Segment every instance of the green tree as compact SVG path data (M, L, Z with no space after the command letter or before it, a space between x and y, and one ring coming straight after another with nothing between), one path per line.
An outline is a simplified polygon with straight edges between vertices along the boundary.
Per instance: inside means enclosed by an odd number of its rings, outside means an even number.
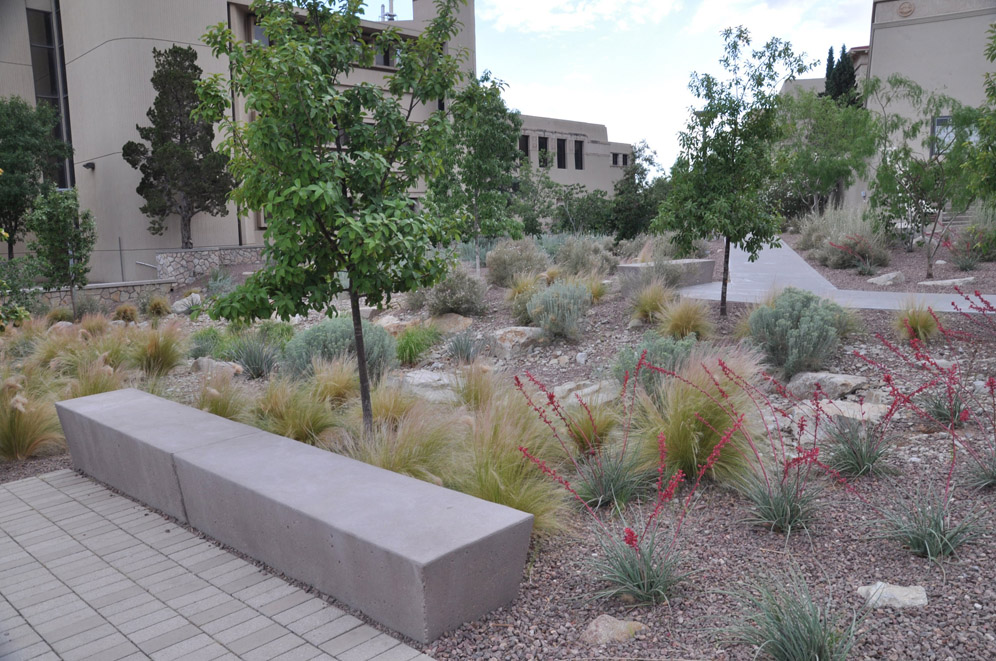
M981 109L977 127L978 141L972 156L971 170L973 191L989 203L996 203L996 73L988 72L984 76L984 88L986 96L986 103ZM996 24L992 24L988 32L989 40L984 54L990 63L996 63Z
M657 213L667 191L668 183L666 177L652 175L658 166L655 153L644 140L635 146L629 163L624 167L622 177L615 183L610 222L610 227L617 240L630 239L648 230Z
M821 213L829 202L839 203L843 191L857 176L865 176L868 161L877 151L878 130L874 115L863 107L837 103L831 96L820 96L810 91L801 91L796 94L781 96L779 112L782 136L776 146L776 167L790 194L805 202L813 213Z
M932 278L935 253L948 237L944 217L953 217L965 211L973 200L970 165L973 152L971 137L978 123L978 110L962 105L950 96L926 91L912 80L894 74L884 83L878 79L869 80L864 93L881 117L880 162L871 185L871 204L888 230L903 237L911 250L915 242L923 242L926 259L926 278Z
M504 236L521 237L523 227L510 210L512 191L520 153L517 144L521 126L520 113L510 111L502 98L504 82L492 78L487 70L479 80L474 80L457 94L452 105L455 146L452 163L431 183L430 194L441 210L465 218L462 234L472 236L475 247L477 274L480 278L479 240L481 236Z
M33 108L20 97L0 97L0 165L6 171L0 182L0 229L5 230L8 253L8 260L13 259L14 249L17 242L23 239L25 228L24 218L34 200L41 194L52 187L58 161L72 156L71 148L56 138L53 133L58 121L56 111L45 103Z
M166 232L168 218L173 215L179 216L182 249L192 248L191 221L196 214L227 215L227 196L235 184L227 169L228 158L212 148L215 134L212 122L191 116L199 104L197 85L203 71L196 63L197 55L193 48L175 45L165 50L152 49L155 67L151 82L158 95L147 113L150 126L135 126L142 142L129 141L122 148L122 156L127 163L141 172L142 178L135 191L146 200L140 210L150 218L149 231L156 236Z
M92 215L89 210L80 211L75 188L63 191L51 191L38 199L27 218L27 227L34 237L29 246L39 260L39 272L46 280L50 288L69 288L74 319L76 317L75 290L85 286L90 268L89 261L96 239L96 229Z
M682 253L690 253L695 240L719 235L725 238L724 262L720 314L725 316L731 246L741 247L753 261L764 246L778 244L779 222L772 210L772 202L766 195L774 176L772 148L779 135L777 116L777 88L782 80L805 72L809 68L787 42L773 37L760 49L752 50L749 32L743 27L724 29L725 54L720 61L725 71L723 78L693 72L689 87L695 96L704 101L704 107L695 113L679 137L682 152L671 171L671 187L654 224L655 229L676 232L672 240Z
M221 122L231 169L240 185L231 194L242 208L264 210L267 220L263 251L267 267L251 276L233 293L219 300L212 313L230 319L248 320L269 317L274 311L284 319L309 310L327 310L340 292L348 295L354 330L365 430L372 430L369 383L360 314L360 298L375 306L390 300L392 294L430 286L447 274L448 254L436 249L456 237L454 223L430 209L410 203L409 192L419 182L439 174L452 129L446 113L436 110L437 100L449 97L460 74L460 58L447 53L445 46L457 34L456 0L438 0L437 15L416 38L407 38L392 26L369 36L361 22L362 0L348 0L331 5L321 0L255 0L250 7L273 44L245 43L223 24L211 28L204 39L217 56L227 55L231 76L212 76L201 88L204 118ZM375 53L396 52L397 67L378 86L349 76L359 67L373 65ZM257 114L252 123L233 122L225 115L233 97L244 98L246 109ZM427 115L423 122L414 121L420 112Z
M512 214L520 223L524 233L531 235L539 235L543 233L542 220L551 217L554 212L555 199L561 186L552 181L549 174L549 166L540 165L538 169L533 169L527 159L521 161L516 173L510 210Z
M568 186L558 186L551 193L556 203L553 213L553 230L562 232L596 234L605 234L609 232L613 206L612 202L602 190L588 190L583 184L573 184Z
M831 46L827 67L824 95L842 104L855 106L860 104L856 90L856 74L851 57L845 46L842 45L839 59L833 64L833 50Z

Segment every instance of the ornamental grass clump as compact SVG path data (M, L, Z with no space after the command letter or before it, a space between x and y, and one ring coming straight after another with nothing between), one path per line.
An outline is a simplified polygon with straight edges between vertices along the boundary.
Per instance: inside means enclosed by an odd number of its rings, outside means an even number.
M591 304L591 295L584 286L575 284L557 283L539 292L530 299L527 308L532 322L541 328L551 337L560 337L574 341L580 338L585 316Z
M938 321L932 310L923 303L915 300L909 300L904 304L903 308L897 311L894 320L894 326L899 336L905 340L917 339L923 342L931 341L938 335L939 329Z
M576 276L581 274L598 272L610 274L614 272L620 260L610 253L612 241L610 238L599 239L594 237L572 235L567 237L557 251L554 261L568 273Z
M864 614L848 615L840 612L829 596L824 600L817 598L797 569L788 573L772 576L762 581L748 581L743 589L733 595L740 604L742 610L738 623L720 631L731 643L745 645L752 649L752 658L768 658L778 661L846 661L859 636Z
M133 364L140 369L149 379L157 379L165 376L181 362L186 354L185 341L184 335L177 325L171 324L163 327L144 329L134 335L131 350L131 359Z
M955 520L950 483L943 490L921 485L914 489L906 503L883 508L881 518L874 522L878 530L875 536L897 542L913 554L937 562L954 554L959 547L979 537L984 531L979 514L972 512L962 515L960 520Z
M442 336L439 330L434 325L415 325L405 329L397 338L397 357L403 366L414 366L421 360L425 353L439 342Z
M459 365L468 365L474 363L487 347L487 341L483 338L477 338L472 332L463 332L451 337L447 343L447 351L448 355L455 359Z
M840 331L838 325L845 315L839 306L814 294L793 288L787 288L775 297L772 306L762 306L755 310L749 318L750 337L765 353L770 363L783 370L786 380L799 372L819 370L837 349Z
M671 337L662 337L652 331L647 331L636 347L623 347L617 354L611 367L611 372L621 385L626 381L628 375L636 375L636 369L642 355L648 364L672 371L678 369L686 360L697 343L695 338L676 339ZM665 377L662 372L646 369L640 371L638 377L640 385L649 393L658 393Z
M360 392L358 369L355 359L340 358L332 360L327 360L319 358L314 359L308 381L308 386L313 397L326 402L333 407L341 406L350 400L358 397Z
M326 402L315 397L305 384L299 384L283 379L273 379L268 385L263 394L256 403L254 414L257 426L267 431L311 445L326 446L326 433L337 425L338 421Z
M635 291L630 300L631 319L647 323L652 323L656 321L665 308L676 296L674 291L658 280L652 280L651 282Z
M693 335L700 340L706 339L712 334L713 326L709 306L701 300L683 298L667 304L659 316L660 322L658 328L661 335L668 335L680 339Z
M195 405L200 409L219 416L238 422L251 422L248 393L233 381L231 373L226 370L218 370L206 376L202 382Z
M41 394L35 394L25 387L23 377L8 376L0 386L0 458L10 461L27 459L47 450L62 446L65 439L51 399Z
M246 330L236 333L227 344L222 355L226 360L234 362L242 366L245 376L250 379L267 378L276 370L280 360L281 350L278 342L270 338L264 330Z
M69 399L87 396L117 390L123 387L124 378L120 371L105 363L105 354L96 358L80 364L77 368L74 380L70 383L67 395Z
M522 325L528 325L532 321L529 314L528 305L531 298L545 287L545 283L538 274L530 273L519 273L514 275L506 296L506 301L510 303L512 315L516 323Z
M848 478L855 478L866 475L885 475L895 471L881 461L891 452L894 443L892 436L886 432L881 424L873 424L866 420L857 420L850 418L839 418L828 426L825 447L827 455L826 464L833 470Z

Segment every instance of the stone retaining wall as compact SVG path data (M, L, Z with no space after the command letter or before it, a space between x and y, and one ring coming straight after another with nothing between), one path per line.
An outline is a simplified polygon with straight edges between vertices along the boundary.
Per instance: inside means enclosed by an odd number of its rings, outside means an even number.
M112 311L118 304L129 303L135 304L142 295L167 295L177 283L171 279L137 281L94 284L86 286L82 291L77 290L78 300L80 294L97 299L108 312ZM39 297L51 307L67 307L71 305L69 289L62 289L42 292Z
M174 279L178 285L187 285L222 265L254 264L262 262L261 247L217 247L170 251L155 253L159 279Z

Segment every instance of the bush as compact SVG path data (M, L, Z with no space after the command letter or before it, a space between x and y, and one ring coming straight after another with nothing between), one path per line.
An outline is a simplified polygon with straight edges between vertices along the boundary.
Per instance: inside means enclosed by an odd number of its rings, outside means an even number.
M438 329L430 325L417 325L406 328L397 339L397 356L402 365L409 366L417 364L424 353L440 341L441 335Z
M635 291L630 300L631 318L648 323L654 322L663 311L669 302L673 300L675 296L674 291L666 286L659 280L654 280Z
M169 315L172 311L171 305L166 297L161 295L154 295L148 299L146 314L153 319L158 319Z
M912 493L908 502L883 511L883 518L875 522L879 528L878 537L898 542L915 555L936 561L953 554L960 546L977 538L982 532L978 514L968 514L958 523L954 522L951 509L952 501L949 492L939 493L931 488L918 488Z
M112 316L113 320L122 321L129 323L137 323L138 319L138 310L135 305L125 303L117 306L114 311Z
M871 427L870 423L849 418L839 418L830 423L826 444L827 456L826 465L844 476L855 478L864 475L886 474L891 471L880 462L891 450L891 439L885 435L884 430L878 427Z
M819 370L838 347L839 336L837 324L845 317L843 310L837 304L821 299L818 295L792 288L788 288L776 296L771 307L763 306L755 310L749 318L750 336L764 351L769 361L774 365L783 369L787 380L798 372Z
M220 297L232 292L236 286L232 277L225 269L215 268L211 270L208 282L206 287L207 297Z
M537 274L546 270L549 265L549 260L533 239L523 239L516 241L503 241L487 254L488 271L487 276L488 283L500 287L510 287L515 274Z
M9 461L27 459L46 449L63 444L62 429L53 406L50 402L23 391L21 385L12 379L7 379L0 388L0 457Z
M255 331L244 331L235 335L224 350L223 357L227 360L235 362L242 366L248 379L267 378L276 368L280 358L280 349L278 345L269 340L263 330L259 329Z
M939 330L937 321L929 307L922 303L914 300L910 300L905 303L903 308L897 311L894 320L895 327L900 336L908 340L917 339L923 342L928 342L935 337Z
M181 362L185 354L183 335L177 326L170 325L159 329L146 329L136 336L131 348L132 360L136 367L140 368L147 377L157 379L166 375Z
M617 534L597 536L603 553L594 563L596 573L601 580L609 583L613 586L597 594L600 598L625 597L629 602L645 605L653 605L667 602L678 585L689 577L689 573L681 570L683 556L674 546L659 536L660 523L656 519L641 538L635 538L631 529L626 527Z
M798 572L794 571L785 575L775 576L762 583L754 582L745 590L734 595L741 604L743 611L739 622L724 631L732 642L746 645L756 650L755 657L761 654L777 661L817 660L822 661L845 661L855 643L861 624L861 617L844 617L837 612L829 599L821 604Z
M76 302L76 310L77 320L81 319L85 316L91 316L102 315L104 311L100 300L95 297L85 295L78 295Z
M879 238L873 235L865 235L857 234L845 236L838 241L825 240L824 245L815 254L817 261L821 264L830 268L839 269L858 268L863 275L873 275L874 267L887 266L889 262L889 254Z
M696 344L695 338L676 339L671 337L661 337L654 332L648 330L636 347L625 347L618 352L611 368L612 374L620 384L624 383L627 371L632 379L636 374L636 369L642 355L646 351L646 361L654 366L673 371L677 370L685 361ZM664 376L655 370L642 369L637 377L641 386L649 393L658 393L663 382Z
M620 509L630 502L652 492L658 475L657 471L642 466L636 452L614 448L596 454L586 455L578 460L578 479L571 482L580 500L592 508L610 507Z
M545 285L538 274L530 274L516 274L511 282L509 291L506 296L506 300L511 303L511 311L516 323L520 325L527 325L532 322L528 310L528 303L533 296L543 289Z
M482 315L486 310L484 299L487 289L484 283L462 268L456 268L445 279L430 289L425 294L425 304L431 316L436 316L447 313L454 313L464 315Z
M282 350L293 337L295 333L294 326L290 323L282 321L268 319L261 322L258 327L258 331L264 339Z
M530 300L527 307L531 320L549 335L555 337L562 337L572 340L579 339L582 331L581 324L591 304L591 295L584 286L557 283L534 295Z
M680 299L667 305L660 315L659 331L663 334L678 338L684 338L694 334L697 339L706 339L711 335L713 326L710 319L711 313L706 303L693 299Z
M593 273L606 274L613 274L620 260L609 252L611 245L611 238L600 239L584 236L568 236L557 251L554 262L570 274L577 275Z
M222 334L216 327L208 327L195 331L190 338L191 345L189 353L190 357L195 359L207 356L221 358L230 339Z
M330 361L342 357L355 357L355 343L352 318L348 317L338 317L322 321L314 326L298 333L288 342L284 350L285 361L292 374L301 375L307 374L310 370L314 359L318 358ZM396 348L395 341L385 329L363 320L362 329L368 370L372 380L377 381L396 364Z
M72 322L73 320L72 312L69 308L63 307L57 307L50 310L46 316L46 321L49 326L51 326L57 323L66 322Z
M662 378L656 391L639 393L632 431L639 443L643 465L656 467L659 462L658 438L663 434L666 444L667 465L672 470L680 469L687 475L696 475L733 423L730 411L745 415L756 411L754 402L737 379L750 384L758 382L761 372L759 357L755 352L739 347L715 347L699 342L675 373L681 378ZM747 438L756 435L757 421L747 416L742 430L734 434L707 475L717 480L740 479L749 468ZM732 373L728 375L718 364L721 359Z
M815 513L815 501L821 490L809 481L810 473L808 466L799 466L786 470L780 476L753 474L747 476L739 483L739 490L751 503L751 515L747 518L748 522L764 526L776 532L780 532L790 535L793 530L801 529L806 530Z
M28 311L37 311L41 300L39 296L40 290L37 286L35 280L39 272L39 261L32 256L16 257L12 260L0 259L0 282L7 284L0 297L0 308L10 307L14 309L18 307Z
M454 336L448 341L447 346L448 354L456 360L458 364L467 365L475 362L486 347L486 340L474 338L474 335L468 332L464 332Z

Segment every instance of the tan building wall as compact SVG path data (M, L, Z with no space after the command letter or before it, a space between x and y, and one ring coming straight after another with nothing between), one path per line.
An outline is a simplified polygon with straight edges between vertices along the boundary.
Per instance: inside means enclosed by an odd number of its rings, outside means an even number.
M602 190L612 195L615 182L622 177L623 169L632 157L632 146L624 143L610 142L604 125L526 115L522 115L520 149L528 145L528 159L534 170L540 166L541 140L546 140L550 177L554 182L565 185L582 184L590 191ZM558 140L564 149L563 158L558 162ZM580 142L580 161L575 157Z

